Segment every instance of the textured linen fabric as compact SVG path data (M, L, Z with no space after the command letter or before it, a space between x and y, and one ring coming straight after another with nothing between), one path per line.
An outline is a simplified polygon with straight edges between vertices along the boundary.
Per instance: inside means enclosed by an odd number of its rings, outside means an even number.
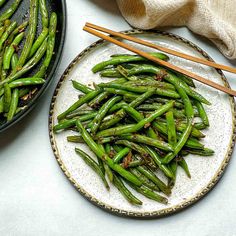
M146 29L150 29L162 26L187 26L192 31L208 38L214 43L225 56L231 59L236 59L236 53L236 0L117 0L118 5L122 14L129 23L136 28Z

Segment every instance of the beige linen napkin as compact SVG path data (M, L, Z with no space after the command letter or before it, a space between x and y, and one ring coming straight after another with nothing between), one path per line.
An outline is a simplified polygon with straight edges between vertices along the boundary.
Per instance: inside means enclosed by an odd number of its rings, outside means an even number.
M147 29L155 28L161 26L186 26L195 33L205 36L215 43L221 52L227 57L231 59L236 59L236 0L117 0L117 2L122 14L129 23L136 28Z

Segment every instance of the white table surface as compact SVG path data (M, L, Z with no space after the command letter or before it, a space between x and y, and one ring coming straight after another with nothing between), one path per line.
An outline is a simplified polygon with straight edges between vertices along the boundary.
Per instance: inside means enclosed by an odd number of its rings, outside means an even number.
M171 235L180 236L191 235L206 236L217 235L232 236L236 235L235 219L236 215L236 157L235 153L222 179L212 191L200 201L185 210L171 216L158 219L146 220L140 220L118 217L106 212L95 206L81 196L66 178L57 163L52 152L48 135L48 115L50 100L58 80L70 61L81 51L97 39L81 30L87 20L117 30L125 30L131 28L122 17L114 1L108 0L67 0L67 9L68 19L66 39L62 60L52 83L50 87L30 114L14 126L0 135L0 235L63 235L67 236L74 235L88 236L127 235L131 236L154 235ZM194 42L209 53L216 61L228 65L235 66L236 62L227 60L219 52L209 41L193 34L184 28L171 28L166 30L180 35ZM236 84L232 75L226 73L231 85L235 90Z

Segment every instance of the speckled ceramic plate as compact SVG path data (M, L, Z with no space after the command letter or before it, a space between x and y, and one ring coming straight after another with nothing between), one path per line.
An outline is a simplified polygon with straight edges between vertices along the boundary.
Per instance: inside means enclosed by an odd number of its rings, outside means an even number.
M180 168L178 171L177 181L167 206L148 199L137 193L136 194L143 202L143 206L134 206L128 203L118 191L112 185L109 193L104 187L101 181L91 169L84 163L82 159L75 154L74 150L75 144L66 142L66 136L71 134L72 131L64 132L55 135L52 131L53 125L57 122L55 118L78 98L78 92L73 89L71 83L71 79L79 81L86 84L90 84L94 81L98 83L102 81L98 74L92 74L91 69L92 65L106 59L111 55L117 53L127 53L127 51L109 43L100 40L87 48L74 59L62 76L57 86L52 99L50 113L49 128L51 144L56 158L61 168L67 177L79 191L83 195L93 203L111 212L126 216L137 217L151 217L167 215L180 210L194 203L206 194L217 182L222 175L230 159L235 139L235 106L233 98L220 92L196 82L197 91L199 91L213 104L205 108L209 116L210 128L204 131L207 136L203 141L206 146L215 150L215 155L211 157L190 156L186 157L192 176L189 180ZM211 59L207 54L198 47L190 42L178 36L168 33L156 31L147 31L134 30L125 32L141 38L172 49L203 58ZM171 56L170 61L175 65L180 66L220 84L229 86L226 79L220 71L187 61ZM84 149L87 153L92 154L84 145L80 144L80 147Z

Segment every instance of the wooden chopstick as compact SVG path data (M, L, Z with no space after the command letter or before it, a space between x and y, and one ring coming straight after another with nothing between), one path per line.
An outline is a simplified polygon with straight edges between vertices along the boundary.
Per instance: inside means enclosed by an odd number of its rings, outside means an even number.
M98 32L90 27L84 26L83 30L92 34L98 37L110 42L119 46L135 53L152 61L158 64L176 71L188 76L203 83L216 89L224 92L230 95L236 96L236 91L230 89L216 83L212 81L206 79L193 73L178 67L167 62L152 56L149 54L129 45L125 43L121 42L116 39Z
M87 22L85 25L86 26L114 36L117 36L121 38L126 39L130 41L135 42L142 45L156 49L170 54L176 56L195 62L209 66L215 68L219 69L233 73L236 73L236 68L234 68L224 65L220 64L204 59L196 57L183 53L170 49L151 43L138 38L134 37L118 32L116 32L112 30Z

